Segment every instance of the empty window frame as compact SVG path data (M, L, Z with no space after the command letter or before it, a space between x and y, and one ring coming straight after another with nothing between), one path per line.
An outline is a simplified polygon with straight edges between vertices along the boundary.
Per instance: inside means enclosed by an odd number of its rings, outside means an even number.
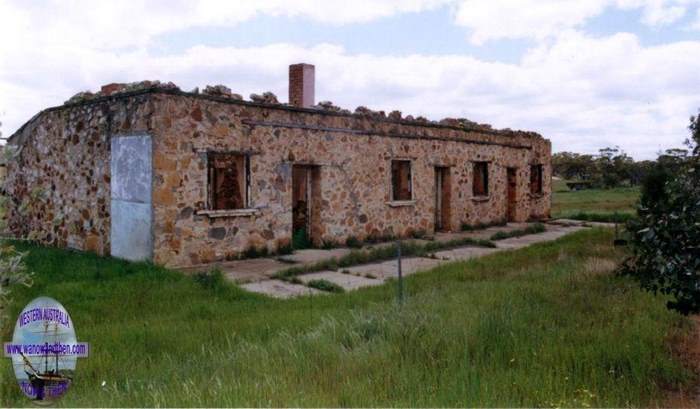
M410 160L392 160L391 164L392 186L392 201L408 201L412 200L412 187L411 164Z
M535 165L531 165L530 170L530 190L532 194L541 194L543 191L543 165L539 164Z
M249 207L250 173L250 160L248 155L237 153L227 153L211 152L207 154L208 172L208 178L209 208L212 210L227 210L244 209Z
M473 196L488 196L489 192L489 181L488 162L473 162Z

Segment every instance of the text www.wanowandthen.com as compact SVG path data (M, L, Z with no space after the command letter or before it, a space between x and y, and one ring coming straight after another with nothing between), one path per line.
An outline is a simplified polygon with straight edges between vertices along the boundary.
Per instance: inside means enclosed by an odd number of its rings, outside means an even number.
M58 342L54 343L34 344L29 343L25 344L5 343L3 348L5 356L9 357L17 355L33 356L40 355L58 355L80 357L84 357L88 356L89 350L89 344L85 342L69 343L63 343Z

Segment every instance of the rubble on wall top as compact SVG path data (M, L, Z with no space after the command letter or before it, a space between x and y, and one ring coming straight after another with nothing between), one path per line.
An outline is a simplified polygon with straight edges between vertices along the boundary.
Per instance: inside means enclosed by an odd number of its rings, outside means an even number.
M250 95L250 98L252 102L264 104L279 104L279 102L275 94L271 92L267 91L269 92L265 92L261 95L257 94L254 93Z
M439 121L432 121L422 116L414 117L410 115L403 116L401 111L395 110L387 114L383 110L376 111L363 106L358 106L353 112L335 105L330 101L321 101L309 109L346 115L352 115L375 120L388 120L397 122L414 123L429 125L446 126L468 130L496 133L509 136L520 135L535 137L541 137L539 133L528 131L518 131L507 128L498 130L487 124L480 124L465 118L444 118ZM102 86L100 91L96 93L85 91L79 92L66 101L63 105L80 103L103 97L150 89L156 89L182 91L179 87L172 82L146 81L127 83L113 83ZM238 101L244 100L240 94L233 93L230 88L224 85L208 85L200 92L199 88L192 89L189 94L202 95ZM269 91L262 94L250 94L250 101L258 104L284 106L289 107L289 105L280 103L276 95Z
M322 101L312 107L314 109L322 110L326 111L339 113L346 114L352 114L349 110L341 108L335 105L330 101Z
M102 86L100 91L96 93L92 93L91 91L83 91L76 94L66 101L65 100L64 105L69 104L79 103L102 97L148 89L164 89L181 90L178 86L171 82L163 83L157 80L153 81L145 80L145 81L126 83L113 83Z
M228 98L236 100L243 100L243 98L240 94L234 93L229 88L224 85L219 84L213 86L207 85L202 92L203 95L215 96L216 97Z

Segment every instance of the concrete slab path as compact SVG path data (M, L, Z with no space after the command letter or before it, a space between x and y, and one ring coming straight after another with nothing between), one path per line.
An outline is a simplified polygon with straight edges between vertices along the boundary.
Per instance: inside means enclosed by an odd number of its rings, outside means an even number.
M457 260L467 260L478 257L494 253L500 250L493 248L471 247L461 247L453 249L440 251L433 254L440 260L448 260L452 261Z
M310 249L297 251L293 254L276 258L263 258L240 260L190 268L184 271L189 272L210 270L214 267L221 269L228 279L240 284L246 290L260 293L279 298L324 294L328 293L306 286L311 280L325 280L338 285L348 291L364 287L380 285L389 279L397 277L397 260L390 260L343 268L338 271L322 271L296 276L300 280L293 283L274 278L275 273L296 266L310 266L322 261L334 258L339 259L354 250L346 248L325 249ZM473 259L498 252L522 248L536 243L555 240L568 234L591 226L614 227L615 224L583 222L575 220L557 220L546 224L547 231L540 233L494 241L496 248L467 246L438 251L427 257L408 257L402 259L402 273L406 276L431 269L445 263ZM528 223L511 223L505 226L497 226L475 231L437 234L433 240L443 242L465 238L488 239L494 234L501 231L508 232L527 227ZM382 243L364 247L368 249L390 245L394 243ZM413 240L425 244L428 240Z
M434 238L436 241L445 242L458 239L466 238L468 237L474 239L489 240L495 233L502 232L509 232L518 229L523 229L529 226L531 223L509 223L502 226L494 226L483 229L461 232L437 233Z
M589 226L594 227L610 227L614 228L616 223L602 222L598 222L586 221L571 219L557 219L548 223L551 225L560 225L581 226L585 227ZM618 222L618 227L623 228L624 224Z
M569 227L561 226L548 225L545 232L516 237L495 241L496 244L499 249L519 249L539 242L552 241L574 232L586 228L582 226L573 226Z
M232 281L238 283L246 283L260 281L273 276L276 272L284 269L290 267L290 263L286 263L270 258L253 258L203 265L181 269L182 272L191 273L210 271L217 269L221 270L226 277Z
M398 265L397 260L390 260L381 262L374 263L355 266L343 269L342 271L346 271L351 275L368 277L374 277L383 280L397 277ZM402 258L402 274L405 276L411 275L417 272L428 270L445 262L443 261L429 258L417 257Z
M325 280L338 285L347 290L353 290L364 287L380 285L384 283L384 280L375 278L375 279L354 275L347 273L346 274L334 271L322 271L319 272L301 275L298 277L303 283L307 284L311 281L316 280Z
M349 248L336 248L334 249L311 249L297 250L292 254L279 257L278 260L285 262L305 264L313 264L326 259L333 258L340 258L350 253L353 250Z
M271 296L275 298L286 298L322 294L328 294L318 290L302 285L289 283L281 280L273 279L267 279L260 281L241 285L242 288L252 292L260 293Z

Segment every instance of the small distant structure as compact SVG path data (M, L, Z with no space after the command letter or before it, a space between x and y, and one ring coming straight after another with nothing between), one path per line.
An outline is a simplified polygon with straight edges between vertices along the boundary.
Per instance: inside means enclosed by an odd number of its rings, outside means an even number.
M571 190L574 191L578 191L588 189L590 189L592 186L591 182L587 181L572 181L570 182L566 182L567 187Z

